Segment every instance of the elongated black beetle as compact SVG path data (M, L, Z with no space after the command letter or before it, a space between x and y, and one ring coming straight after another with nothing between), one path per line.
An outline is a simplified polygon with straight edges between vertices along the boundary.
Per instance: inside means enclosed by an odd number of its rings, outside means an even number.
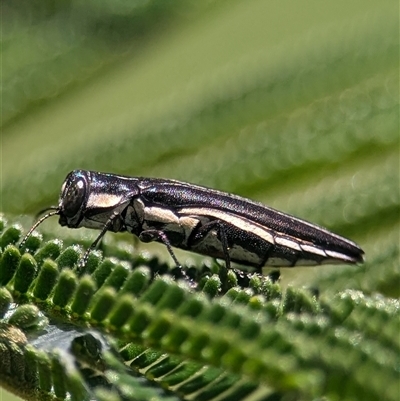
M87 227L102 230L85 255L84 264L89 253L97 244L107 231L119 232L124 231L134 234L143 242L157 241L164 243L175 262L179 266L172 247L176 247L212 257L224 259L228 268L232 262L255 267L260 269L264 266L291 267L302 265L313 265L337 263L363 263L363 250L353 242L330 232L323 228L275 210L253 201L234 195L199 186L173 180L137 177L130 177L84 170L75 170L68 174L62 188L58 206L47 209L51 211L41 218L29 231L21 243L23 245L36 227L51 215L59 215L59 224L71 228Z

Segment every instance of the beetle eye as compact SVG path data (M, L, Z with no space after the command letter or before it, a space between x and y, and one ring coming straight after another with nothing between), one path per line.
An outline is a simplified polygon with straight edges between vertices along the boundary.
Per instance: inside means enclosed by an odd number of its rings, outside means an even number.
M85 200L86 187L85 180L81 176L73 175L70 179L66 186L65 191L62 195L63 211L66 217L70 218L75 216L81 208Z

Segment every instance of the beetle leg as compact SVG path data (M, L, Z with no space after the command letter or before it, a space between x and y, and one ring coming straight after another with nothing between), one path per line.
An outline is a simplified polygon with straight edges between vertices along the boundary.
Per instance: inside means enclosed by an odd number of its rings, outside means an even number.
M192 286L195 285L193 281L186 273L176 257L175 253L174 253L170 242L168 238L164 232L160 230L154 229L148 229L140 232L139 239L143 242L161 241L166 247L170 255L174 261L179 272L182 277L186 280L190 282Z
M213 220L199 227L193 232L191 242L198 243L200 242L209 234L212 229L216 229L219 235L225 262L226 268L229 269L231 268L231 261L229 253L229 248L228 241L226 233L225 228L221 222L217 220Z
M206 236L211 230L216 229L220 239L225 262L225 266L221 266L219 274L221 280L223 293L228 290L228 281L227 279L228 269L231 269L231 261L229 253L229 248L227 236L225 228L221 222L217 220L213 220L199 227L194 234L193 240L196 242L200 241L206 237Z
M166 246L169 253L177 266L177 267L181 267L181 266L174 253L171 245L169 240L164 232L160 230L154 229L149 229L142 231L139 236L139 239L143 242L150 242L159 240L160 241Z
M118 217L118 213L114 213L108 220L102 229L100 233L93 242L90 246L85 252L83 256L78 262L77 266L77 270L80 271L84 268L87 262L88 258L90 254L97 246L100 241L104 236L107 231L112 227L114 220L114 219Z

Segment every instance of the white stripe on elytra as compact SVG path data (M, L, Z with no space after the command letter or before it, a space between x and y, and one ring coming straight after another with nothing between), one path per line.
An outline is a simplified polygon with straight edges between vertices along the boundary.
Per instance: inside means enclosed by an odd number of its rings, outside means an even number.
M332 258L334 259L338 259L352 261L354 260L350 257L341 253L333 251L327 250L326 252L327 256Z
M226 222L244 231L250 232L256 235L262 239L273 245L279 245L301 252L301 251L306 252L324 257L330 257L336 259L346 259L345 255L338 252L330 251L326 251L316 246L301 241L297 242L295 240L289 239L285 236L280 236L278 231L274 235L270 231L251 221L243 217L239 217L233 214L216 209L206 208L195 208L187 207L179 210L178 214L182 214L196 216L210 216Z
M182 226L187 237L197 224L201 216L210 216L226 222L244 231L251 232L270 244L283 246L301 252L306 252L324 257L343 260L352 260L341 253L327 250L325 251L320 248L301 241L297 242L284 236L280 236L277 231L274 236L270 230L265 229L258 224L251 221L243 217L239 217L233 214L216 209L206 208L183 208L178 211L178 216L170 210L158 207L145 207L141 211L144 215L144 219L150 221L155 221L166 224L175 224L178 226ZM271 260L267 262L271 265ZM278 265L278 259L275 261ZM283 263L281 259L279 263Z
M250 232L256 235L271 244L275 245L275 240L273 235L269 231L250 221L242 217L238 217L232 214L221 211L216 209L204 208L194 208L186 207L188 208L183 208L178 211L179 214L182 214L194 216L210 216L226 222L233 225L238 228L244 231Z
M300 245L296 242L292 240L286 239L288 238L279 237L275 237L275 243L298 251L301 251L301 249Z
M311 245L305 244L301 244L301 249L306 252L316 254L325 257L327 256L325 251L324 251L321 249Z

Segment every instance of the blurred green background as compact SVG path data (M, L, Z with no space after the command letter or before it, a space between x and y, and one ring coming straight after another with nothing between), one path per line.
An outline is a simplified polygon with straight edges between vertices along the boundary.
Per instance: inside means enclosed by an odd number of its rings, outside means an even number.
M2 1L2 56L1 209L7 216L32 215L43 207L56 203L62 181L70 170L80 168L135 175L175 178L240 194L314 222L355 240L365 249L370 268L361 271L354 268L333 288L346 288L352 278L363 291L379 291L388 296L399 296L398 244L399 240L399 26L397 1L261 1L160 1L65 0L61 1ZM335 268L298 270L285 273L292 282L316 282L330 287Z

